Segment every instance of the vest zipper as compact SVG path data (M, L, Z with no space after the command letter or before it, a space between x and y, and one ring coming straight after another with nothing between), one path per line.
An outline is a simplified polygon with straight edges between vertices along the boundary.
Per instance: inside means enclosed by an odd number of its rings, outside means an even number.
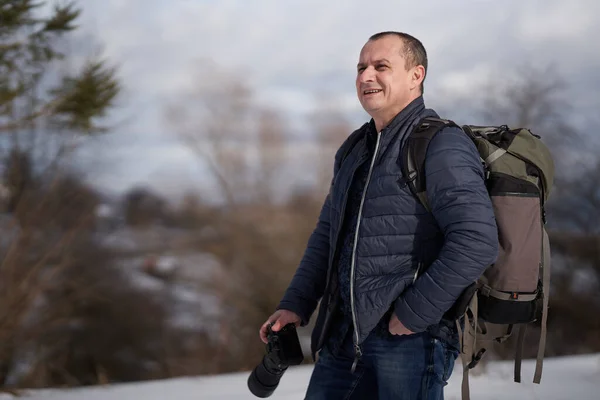
M358 214L352 253L350 285L350 291L351 307L354 330L354 340L355 358L351 370L352 373L354 373L358 360L362 357L362 352L358 343L359 339L358 326L355 309L354 290L355 271L356 259L356 251L358 242L358 238L361 221L362 212L368 186L369 185L380 143L381 131L377 135L377 139L374 154L370 166L362 196Z
M419 260L413 279L413 283L415 282L419 275L419 273L422 267L423 263L420 261Z

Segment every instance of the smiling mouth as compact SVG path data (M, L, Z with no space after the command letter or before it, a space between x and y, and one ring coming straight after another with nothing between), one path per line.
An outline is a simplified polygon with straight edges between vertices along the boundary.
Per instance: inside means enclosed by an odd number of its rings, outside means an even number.
M383 91L380 89L372 89L368 90L365 90L363 93L364 96L369 95L376 94Z

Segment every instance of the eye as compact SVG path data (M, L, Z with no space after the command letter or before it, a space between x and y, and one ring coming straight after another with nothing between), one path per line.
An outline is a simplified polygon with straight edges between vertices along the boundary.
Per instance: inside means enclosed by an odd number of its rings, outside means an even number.
M358 73L362 73L365 69L365 67L359 67L357 70Z
M376 69L378 70L382 70L387 68L387 65L382 64L378 64L380 65L377 65Z

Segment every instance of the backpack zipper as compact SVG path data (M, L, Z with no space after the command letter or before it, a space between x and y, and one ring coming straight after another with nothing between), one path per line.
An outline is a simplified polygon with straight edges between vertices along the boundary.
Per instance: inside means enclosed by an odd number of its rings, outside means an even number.
M381 131L377 135L377 139L374 153L369 170L362 196L357 219L352 255L350 285L350 293L352 317L354 328L354 340L355 358L351 370L352 373L354 373L358 360L362 357L362 352L358 342L359 341L358 326L355 308L354 291L355 270L356 260L356 253L357 245L362 213L367 190L372 174L380 143Z

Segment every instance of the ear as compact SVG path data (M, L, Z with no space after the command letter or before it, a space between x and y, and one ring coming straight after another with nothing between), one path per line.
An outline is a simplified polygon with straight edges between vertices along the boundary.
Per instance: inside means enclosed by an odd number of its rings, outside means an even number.
M410 77L410 89L412 90L416 88L419 88L425 77L425 68L421 65L419 65L412 68L409 75Z

